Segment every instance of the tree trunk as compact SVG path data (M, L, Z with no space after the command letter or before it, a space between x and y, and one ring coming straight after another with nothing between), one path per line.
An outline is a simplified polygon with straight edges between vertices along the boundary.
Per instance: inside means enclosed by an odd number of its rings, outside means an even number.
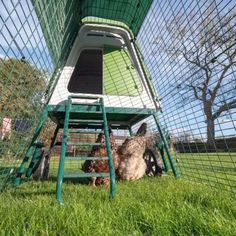
M215 144L215 126L214 121L213 119L208 117L206 122L207 124L207 145L208 143L210 145L210 149L211 147L213 148Z
M212 112L212 104L209 100L204 102L204 111L206 116L207 132L207 143L209 146L209 148L214 148L215 142L215 127L214 120Z

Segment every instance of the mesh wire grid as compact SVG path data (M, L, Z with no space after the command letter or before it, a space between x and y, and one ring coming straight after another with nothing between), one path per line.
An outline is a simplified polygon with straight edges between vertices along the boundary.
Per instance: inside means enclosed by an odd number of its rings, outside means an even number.
M163 113L160 119L167 128L168 134L171 138L171 142L175 151L175 158L182 177L200 182L205 182L212 186L235 191L235 107L235 45L235 3L231 1L157 1L153 4L138 36L138 42L162 102Z
M110 25L114 24L129 30L135 39L135 44L148 70L147 75L158 93L162 109L160 116L160 122L169 142L176 164L181 176L194 181L207 183L211 186L235 192L236 180L236 118L235 110L236 106L235 93L236 89L235 70L236 54L235 29L236 19L235 4L234 0L218 1L171 1L126 1L122 0L112 1L99 0L95 1L22 1L1 1L1 25L0 44L1 66L0 73L1 77L0 114L1 128L0 189L7 183L9 178L13 176L30 142L42 109L42 99L46 93L53 93L57 81L72 47L80 26L84 22L93 22ZM39 139L49 144L55 124L48 120ZM51 158L50 174L56 176L56 168L58 164L58 152L55 148ZM129 98L124 102L121 98L116 102L122 105L136 107L138 103L135 99ZM157 133L156 125L152 119L147 119L149 134ZM118 69L121 62L115 59L117 54L110 54L110 60L114 60L113 65ZM75 155L79 152L84 151L71 147L68 151L71 155ZM71 161L66 169L80 168ZM124 81L131 74L126 70L121 77ZM140 97L141 103L145 105L148 101L147 97ZM96 137L83 136L78 138L86 141ZM127 83L123 92L125 93L132 84ZM108 68L108 73L113 74L117 71ZM132 66L130 61L122 67ZM138 124L132 130L137 130ZM113 85L117 83L110 81Z

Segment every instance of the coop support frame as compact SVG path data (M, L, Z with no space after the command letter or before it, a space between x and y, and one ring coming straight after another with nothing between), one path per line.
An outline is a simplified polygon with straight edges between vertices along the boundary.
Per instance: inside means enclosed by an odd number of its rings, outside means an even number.
M35 152L32 158L28 168L26 172L26 177L30 177L32 175L33 169L34 166L36 162L38 157L39 157L41 150L42 152L42 148L44 145L43 143L39 143L39 145L37 142ZM44 155L49 155L51 152L54 146L57 135L60 128L58 125L57 125L54 131L54 134L52 139L50 145L49 149L47 153L44 153Z
M37 139L47 118L48 117L48 113L47 106L45 105L41 114L38 125L35 130L33 137L30 144L28 148L21 164L17 172L17 174L14 183L16 186L20 184L21 183L21 179L22 175L24 172L27 164L29 160L33 153L34 146Z
M115 172L112 159L112 154L110 141L108 128L107 121L106 112L104 104L104 102L103 98L100 98L101 107L102 111L104 127L105 140L106 144L107 154L109 158L108 161L110 177L110 198L114 198L115 196L116 189L115 180Z
M175 177L179 177L179 174L173 158L171 154L169 146L163 131L161 127L159 122L159 118L157 113L155 113L154 112L153 117L157 126L158 130L160 134L161 139L163 142L164 148L166 152L171 168Z
M66 151L68 134L68 129L69 119L71 107L71 97L68 97L68 100L66 106L66 111L64 125L63 132L63 136L61 150L59 165L57 180L56 189L56 197L59 204L62 204L62 186L64 171L64 167Z
M42 154L42 149L44 145L43 144L42 142L37 142L35 145L35 149L31 160L29 166L26 171L26 177L30 177L32 175L33 169L34 166L37 161L37 160L40 156L41 152Z

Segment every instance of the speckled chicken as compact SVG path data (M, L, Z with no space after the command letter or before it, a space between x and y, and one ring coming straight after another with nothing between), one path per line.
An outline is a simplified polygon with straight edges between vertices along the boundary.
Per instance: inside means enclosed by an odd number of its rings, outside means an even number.
M146 145L145 138L146 131L147 127L147 123L143 123L138 130L136 135L131 137L127 138L122 145L118 150L119 160L119 166L117 172L118 177L123 180L135 180L140 178L144 176L147 167L145 162L143 158L143 153L144 155Z
M82 170L85 172L104 172L102 173L109 172L109 170L108 161L106 160L86 160L82 166ZM100 133L96 141L98 143L103 143L99 146L95 146L93 147L91 153L88 155L91 157L103 157L107 156L105 140L105 135L102 133ZM112 156L114 169L117 170L118 166L118 162L117 147L113 133L111 128L109 126L110 145L111 143ZM107 177L94 177L92 178L91 178L93 187L94 186L109 183L111 178Z

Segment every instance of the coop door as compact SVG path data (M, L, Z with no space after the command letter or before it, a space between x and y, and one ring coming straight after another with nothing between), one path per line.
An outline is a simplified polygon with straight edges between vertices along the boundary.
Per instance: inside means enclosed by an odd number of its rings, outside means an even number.
M72 93L80 93L97 94L101 94L103 93L102 89L103 87L102 80L103 76L102 69L103 62L102 61L103 53L102 55L102 50L95 50L87 49L82 51L77 62L74 70L70 79L68 86L68 91Z

